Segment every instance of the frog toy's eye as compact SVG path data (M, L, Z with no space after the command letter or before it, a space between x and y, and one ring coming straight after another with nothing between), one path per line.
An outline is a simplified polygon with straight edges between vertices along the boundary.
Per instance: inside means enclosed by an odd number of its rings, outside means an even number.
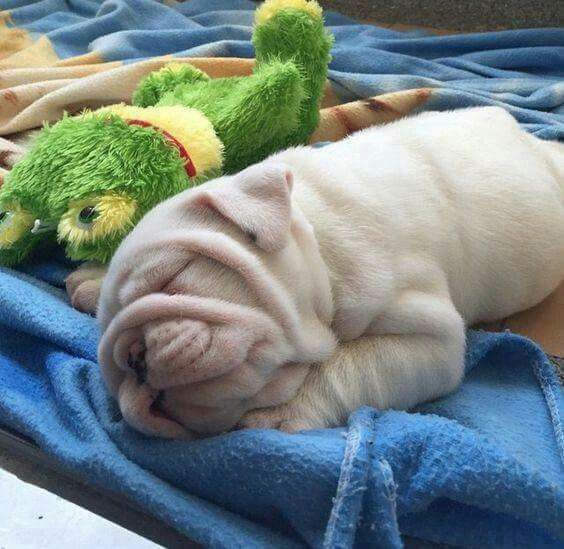
M10 225L13 217L13 212L6 210L0 210L0 232L2 232L7 229Z
M87 230L90 230L92 227L94 222L98 216L98 213L95 206L86 206L79 211L78 218L78 225Z
M74 247L79 246L122 233L133 227L135 214L137 210L136 201L130 197L118 194L110 193L106 195L95 197L90 197L70 203L67 212L62 215L58 227L58 239L66 242Z
M34 216L22 208L17 204L10 204L0 208L0 247L5 249L10 247L16 242L27 232L33 227Z

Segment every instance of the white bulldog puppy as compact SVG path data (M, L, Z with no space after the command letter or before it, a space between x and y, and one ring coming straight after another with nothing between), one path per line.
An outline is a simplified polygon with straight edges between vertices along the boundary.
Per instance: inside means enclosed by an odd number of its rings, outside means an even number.
M428 113L358 133L342 141L317 149L304 147L287 150L234 176L223 177L175 196L148 213L117 251L102 286L98 315L103 334L99 349L100 364L109 390L117 398L124 417L135 429L168 438L217 433L235 427L272 427L290 431L339 425L360 405L403 410L454 391L462 381L466 326L481 321L492 321L533 306L555 289L564 277L564 146L539 140L522 131L514 119L502 109L487 107L440 113Z

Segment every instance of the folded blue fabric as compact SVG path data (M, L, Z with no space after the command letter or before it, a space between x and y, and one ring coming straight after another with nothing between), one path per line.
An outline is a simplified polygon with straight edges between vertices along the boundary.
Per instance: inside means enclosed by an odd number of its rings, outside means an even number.
M98 331L94 320L70 308L61 284L72 265L62 259L43 258L19 272L0 268L0 422L33 438L45 450L95 484L117 490L192 539L212 547L340 547L401 547L400 533L432 541L468 547L564 547L564 398L554 371L544 354L532 342L508 333L468 333L467 378L458 393L409 413L363 409L352 415L348 427L289 435L272 431L240 431L193 443L150 439L127 428L104 388L95 360ZM502 104L531 131L544 138L564 137L564 30L548 29L440 37L405 34L363 25L329 14L327 18L337 38L330 78L347 98L421 86L435 88L424 108L443 109L479 104ZM252 56L249 33L254 3L240 0L195 0L172 6L146 0L93 2L88 0L27 2L4 0L3 7L12 8L13 24L47 35L61 57L98 50L108 59L135 60L161 53Z

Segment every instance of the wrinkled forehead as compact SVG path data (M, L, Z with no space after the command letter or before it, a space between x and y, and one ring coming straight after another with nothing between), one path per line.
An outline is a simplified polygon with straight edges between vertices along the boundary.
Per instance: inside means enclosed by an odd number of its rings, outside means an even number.
M150 211L124 240L113 258L103 285L98 316L102 329L106 328L113 317L124 307L137 299L152 293L192 293L207 297L212 297L241 302L245 301L250 305L243 278L237 271L238 257L247 252L237 235L222 218L201 210L186 208L186 202L175 197Z
M211 210L197 205L197 201L201 194L199 189L188 189L165 200L148 211L137 224L134 229L123 242L119 249L118 253L124 260L136 253L139 242L150 242L158 238L161 233L179 229L188 231L202 229L207 230L220 231L236 238L234 227L224 218ZM221 178L218 180L206 183L204 188L211 190L220 184L228 184L227 178Z
M101 292L100 303L97 316L102 329L106 328L114 316L127 305L148 294L163 292L168 284L187 266L194 256L190 251L166 242L166 237L160 237L159 233L149 238L131 233L122 244L113 258L103 284Z

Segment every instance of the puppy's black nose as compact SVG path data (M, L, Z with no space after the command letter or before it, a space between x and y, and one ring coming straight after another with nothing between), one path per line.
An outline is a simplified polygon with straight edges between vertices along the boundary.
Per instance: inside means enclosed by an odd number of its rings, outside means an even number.
M127 362L128 367L134 371L139 385L145 383L147 378L147 368L145 358L145 351L140 352L130 351Z

